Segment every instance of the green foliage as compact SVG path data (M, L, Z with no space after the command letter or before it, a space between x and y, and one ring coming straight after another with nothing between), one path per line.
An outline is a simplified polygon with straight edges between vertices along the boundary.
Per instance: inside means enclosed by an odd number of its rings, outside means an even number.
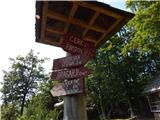
M2 117L1 115L1 120L16 120L16 119L18 116L19 112L18 111L18 107L15 106L17 105L12 104L8 104L6 105L2 105L1 108L2 111L1 112Z
M137 1L135 2L131 1L133 2L128 2L128 7L131 8L131 9L137 7L135 8L139 10L136 10L136 16L131 20L129 25L132 27L134 26L134 34L131 40L130 44L126 45L126 49L130 50L130 51L134 49L139 49L140 53L140 56L147 53L152 54L158 54L160 50L160 38L159 34L160 28L160 2L137 2ZM124 53L126 52L125 50Z
M36 113L35 113L29 116L24 115L18 118L18 120L59 120L59 116L61 112L61 111L55 109L51 111L52 110L49 111L38 107L36 111L38 112Z
M123 69L121 63L122 61L121 50L123 46L123 43L122 38L121 38L117 35L116 35L113 37L102 46L97 52L96 59L90 63L88 63L88 65L93 71L93 75L91 76L87 79L87 83L89 95L92 99L93 101L89 104L92 104L90 106L96 105L96 108L98 108L101 115L102 119L105 119L107 115L109 118L110 111L118 105L118 104L123 103L128 103L126 96L126 90L123 81L122 76L121 69ZM117 41L122 41L120 42L115 42Z
M50 102L52 101L48 101L48 99L44 101L44 104L41 100L37 99L40 97L36 98L32 98L37 100L32 100L32 102L38 102L36 103L30 103L27 107L23 116L20 117L20 120L24 120L22 119L27 120L25 119L30 120L50 120L48 119L58 120L59 118L59 114L60 116L61 111L57 110L53 108L53 104L52 106L49 106L50 108L47 107L45 102L49 103ZM52 110L51 108L52 107Z
M46 81L39 86L41 86L40 89L41 87L41 92L36 95L37 96L32 96L32 97L29 102L28 102L26 107L25 110L24 115L19 118L21 120L50 120L50 119L54 120L58 120L60 117L60 115L62 111L60 110L58 110L54 108L54 104L58 102L57 98L52 97L52 96L50 92L51 87L52 83L50 80L48 80Z
M129 115L126 113L130 113L132 117L135 114L139 116L143 116L147 114L148 107L146 107L147 101L146 103L146 98L143 92L145 86L152 78L154 76L160 71L160 38L159 34L160 28L160 2L151 2L131 1L127 1L127 7L131 9L136 14L134 18L114 36L107 41L97 52L96 59L87 65L93 70L93 74L87 80L88 94L88 98L90 102L87 106L92 106L93 108L98 109L100 115L103 119L108 117L108 120L111 114L119 109L119 113L120 112L124 111L125 115L122 116Z
M41 59L39 59L37 55L36 56L32 50L24 57L20 56L16 57L16 59L10 59L12 65L11 66L8 71L4 71L4 76L3 87L1 91L3 93L2 98L3 102L5 106L10 104L12 105L16 105L13 107L18 107L19 114L23 115L23 111L24 107L31 96L35 95L38 91L38 85L42 82L48 78L44 72L44 68L42 67L42 63L44 63L46 59L47 58ZM10 114L9 112L8 114Z

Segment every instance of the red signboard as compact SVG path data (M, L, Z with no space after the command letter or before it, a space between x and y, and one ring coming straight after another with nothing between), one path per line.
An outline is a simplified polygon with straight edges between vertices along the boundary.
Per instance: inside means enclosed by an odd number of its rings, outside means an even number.
M57 80L72 79L73 78L84 77L90 74L91 73L90 69L89 69L85 67L77 67L79 68L75 68L65 69L57 71L53 71L52 74L51 79Z
M74 45L71 43L64 41L66 42L62 42L62 46L63 50L73 54L82 54L88 56L92 58L94 58L96 54L96 49L94 48L85 48L78 46Z
M95 46L93 42L86 41L70 35L64 35L63 42L67 41L68 42L81 47L86 48L95 48Z
M52 91L50 91L53 96L61 96L75 94L84 92L83 91L83 78L76 78L78 79L67 80L63 81L63 82L56 85L50 90Z
M53 63L53 67L52 70L56 70L70 67L76 67L82 65L84 65L87 61L88 63L89 57L82 55L74 55L72 56L66 57L58 59L54 59Z

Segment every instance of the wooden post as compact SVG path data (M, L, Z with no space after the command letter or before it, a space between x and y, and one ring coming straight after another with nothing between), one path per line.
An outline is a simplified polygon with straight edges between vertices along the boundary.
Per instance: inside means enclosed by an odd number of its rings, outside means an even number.
M63 120L87 120L86 104L86 101L84 93L80 94L78 94L70 96L64 96L64 111ZM70 55L68 52L66 56L69 56Z
M78 94L80 95L66 96L64 98L64 116L63 120L87 120L86 104L85 96L82 94Z

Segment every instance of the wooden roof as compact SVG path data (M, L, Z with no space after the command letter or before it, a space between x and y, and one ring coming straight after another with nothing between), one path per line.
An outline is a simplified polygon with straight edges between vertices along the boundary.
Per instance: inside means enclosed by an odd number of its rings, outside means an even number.
M160 91L160 74L158 75L145 87L144 92L145 93L154 93Z
M46 44L60 47L63 37L64 34L69 34L74 36L85 40L94 42L94 43L96 47L103 43L106 39L110 37L120 28L134 16L134 15L128 12L117 9L105 4L98 2L92 1L88 2L84 1L37 1L36 4L36 41L42 43Z

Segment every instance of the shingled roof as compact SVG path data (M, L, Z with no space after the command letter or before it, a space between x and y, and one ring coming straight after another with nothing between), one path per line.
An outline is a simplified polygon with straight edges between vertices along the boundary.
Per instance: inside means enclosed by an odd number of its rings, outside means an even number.
M125 24L134 16L134 14L121 10L112 7L106 4L100 2L94 1L87 2L85 1L37 1L36 4L36 42L38 42L46 44L60 47L61 43L63 39L63 35L68 34L72 35L76 37L84 39L84 40L93 42L95 45L97 47L107 40L110 37L114 34Z

